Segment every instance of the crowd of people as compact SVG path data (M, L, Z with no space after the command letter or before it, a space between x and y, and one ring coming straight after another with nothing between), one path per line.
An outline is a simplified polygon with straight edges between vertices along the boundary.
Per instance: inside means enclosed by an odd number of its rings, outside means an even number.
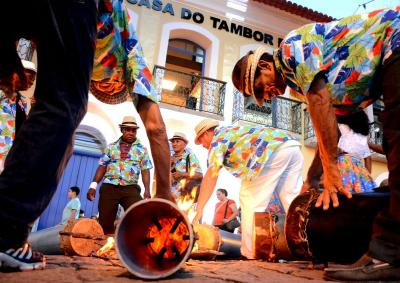
M25 242L32 222L43 212L55 191L58 180L70 156L73 134L86 112L89 88L96 97L105 102L124 101L130 95L145 127L155 168L156 190L154 196L175 202L189 193L188 184L196 189L192 200L196 205L196 215L192 223L201 221L205 206L215 189L220 170L224 168L242 181L239 193L242 241L241 254L248 259L254 259L253 230L254 213L268 210L271 199L277 200L285 213L294 198L302 192L322 188L316 206L325 210L339 206L338 193L350 198L353 192L371 191L375 185L363 160L369 156L366 118L343 118L361 111L382 95L385 106L383 117L384 142L383 149L387 158L389 173L390 205L376 217L368 253L351 267L326 268L325 273L329 278L344 280L400 280L400 131L400 7L378 11L327 23L310 24L290 32L272 55L261 47L240 58L232 72L233 85L244 95L252 97L259 105L290 88L291 94L307 103L318 141L318 149L304 183L301 174L304 162L299 143L290 133L278 129L259 126L221 126L216 120L204 119L194 128L195 142L209 151L207 169L203 175L197 157L187 147L188 141L184 133L176 133L169 139L172 144L171 150L151 79L136 32L132 27L129 16L121 0L71 1L24 2L24 9L19 9L19 3L6 1L4 9L21 11L18 23L10 26L0 42L0 82L2 111L8 115L3 119L15 121L5 128L2 119L1 133L6 145L0 156L5 167L0 176L0 200L3 205L0 211L0 265L23 270L45 268L44 256L34 252ZM106 148L87 195L89 201L95 198L98 184L102 181L99 194L99 221L106 233L113 234L115 217L119 204L125 209L142 198L138 180L141 174L144 186L144 198L151 198L149 169L153 168L147 150L136 137L138 127L134 117L128 116L120 124L122 136ZM27 65L19 59L15 48L17 40L22 37L32 40L37 47L39 71L35 92L35 103L27 118L23 98L18 92L29 87L32 81ZM214 225L224 228L238 217L237 205L227 198L227 192L219 188ZM79 190L71 188L63 222L79 217L79 207L76 200ZM12 13L6 13L0 20L3 25L14 22ZM25 113L22 124L18 119L18 112ZM31 18L40 11L41 22Z

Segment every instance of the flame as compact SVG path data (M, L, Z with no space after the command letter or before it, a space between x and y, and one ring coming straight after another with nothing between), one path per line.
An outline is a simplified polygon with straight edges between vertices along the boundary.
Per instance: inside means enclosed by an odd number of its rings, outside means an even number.
M187 180L186 182L186 179L181 179L179 182L179 184L181 188L185 188Z
M100 257L106 255L110 250L114 248L115 242L114 238L112 237L108 237L107 240L106 244L97 251L96 255Z
M193 246L193 248L191 252L193 253L194 252L198 252L199 250L199 246L197 241L196 241Z
M155 220L155 224L150 227L147 234L147 239L149 242L149 248L153 251L155 255L161 259L168 259L179 258L185 252L189 245L189 231L187 226L181 220L174 218L160 218Z
M196 197L197 191L198 186L195 186L190 192L190 193L184 196L181 196L178 200L177 205L179 208L185 212L191 222L193 220L196 214L195 206L194 205L194 201Z
M190 170L189 175L190 178L194 177L194 176L196 173L195 169L196 170L195 166L194 168L193 166Z

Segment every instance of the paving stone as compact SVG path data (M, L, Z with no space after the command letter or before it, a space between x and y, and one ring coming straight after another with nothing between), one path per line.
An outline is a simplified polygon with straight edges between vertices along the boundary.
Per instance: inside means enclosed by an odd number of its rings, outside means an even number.
M242 261L243 260L217 261L190 260L183 265L181 269L172 276L163 280L163 283L174 282L182 283L189 282L209 283L218 282L231 282L235 283L256 282L261 282L282 283L288 282L293 283L308 282L312 283L325 282L323 278L323 271L320 269L310 269L309 264L304 262L272 263L254 260ZM0 273L0 283L19 283L26 282L55 283L96 282L100 283L109 282L115 283L142 282L148 282L135 277L126 270L118 260L105 260L94 257L89 257L47 256L47 267L45 270L26 272L6 272Z

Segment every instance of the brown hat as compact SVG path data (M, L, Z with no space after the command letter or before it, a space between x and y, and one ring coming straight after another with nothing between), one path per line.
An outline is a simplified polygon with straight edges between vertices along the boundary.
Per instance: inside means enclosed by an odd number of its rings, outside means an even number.
M201 135L211 128L220 126L219 125L219 122L211 119L205 119L196 125L195 130L196 135L195 140L195 144L200 144L199 140L198 140Z
M124 119L123 120L121 124L118 125L122 128L127 127L140 128L137 125L137 123L135 117L131 116L126 116L122 118Z
M188 141L185 134L180 132L175 132L171 138L169 140L171 141L175 139L179 139L184 141L187 145Z
M254 88L255 74L258 67L259 62L264 53L268 54L272 56L264 47L259 47L255 50L250 52L244 56L236 63L232 73L232 81L236 89L238 89L243 95L248 96L252 96L255 101L259 106L263 105L265 101L264 97L257 97L254 92Z

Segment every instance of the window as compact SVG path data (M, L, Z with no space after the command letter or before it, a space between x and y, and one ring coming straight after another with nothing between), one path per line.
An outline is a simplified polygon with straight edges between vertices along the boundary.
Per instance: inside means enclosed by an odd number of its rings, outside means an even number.
M170 39L169 42L167 53L166 68L172 69L178 71L190 74L195 74L203 77L204 71L205 55L205 51L202 47L195 43L191 41L183 39Z

